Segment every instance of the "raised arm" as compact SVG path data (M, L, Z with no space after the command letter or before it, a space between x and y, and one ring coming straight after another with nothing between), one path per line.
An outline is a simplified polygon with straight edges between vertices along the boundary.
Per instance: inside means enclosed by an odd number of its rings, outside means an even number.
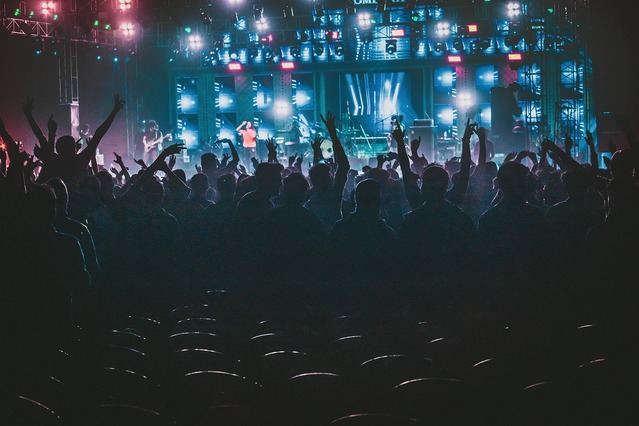
M113 153L114 155L116 164L118 164L121 169L121 173L127 183L130 179L130 174L127 167L125 165L121 156L115 152Z
M546 139L542 144L542 148L546 147L546 151L553 154L558 161L559 166L564 170L573 169L571 168L580 167L580 164L568 155L560 148L550 140Z
M418 181L419 177L411 171L409 158L406 149L404 141L405 132L398 124L393 131L392 135L397 145L398 160L402 174L402 179L404 187L405 195L412 209L418 208L422 201L418 185ZM416 157L417 153L416 149L412 154ZM415 146L416 144L411 145Z
M124 106L124 101L117 93L114 97L114 103L113 108L106 120L97 128L93 137L90 141L87 141L87 146L80 154L87 163L87 165L94 155L101 140L107 133L119 111L121 111Z
M222 141L228 142L227 143L231 152L231 164L239 164L240 162L240 158L236 148L233 142L229 139L223 139Z
M334 159L337 165L337 169L334 180L334 187L337 192L341 194L345 185L350 168L350 164L347 156L339 138L337 132L335 117L331 112L328 112L326 118L322 115L321 118L327 129L333 144Z
M268 153L268 157L267 161L270 163L278 163L277 158L277 146L274 139L271 137L266 139L265 143Z
M590 160L591 165L595 170L599 169L599 160L597 151L594 143L594 139L592 134L590 131L586 130L586 142L589 148Z
M486 141L487 137L486 128L480 127L477 132L479 139L479 146L478 165L482 165L486 163L487 159L487 152Z
M470 175L471 156L470 141L471 137L476 128L476 124L470 124L470 118L468 118L464 134L462 138L462 154L460 162L461 170L460 168L459 177L450 191L448 200L455 204L459 205L463 204L468 186Z
M4 145L10 162L6 177L7 187L12 188L13 190L13 195L18 196L24 195L26 192L25 181L23 168L23 163L18 145L6 129L4 123L0 117L0 136L4 142Z
M49 147L47 138L44 135L42 131L36 122L33 116L33 106L34 102L32 98L28 97L23 106L23 111L32 130L39 144L43 148L47 148Z
M313 152L313 165L315 165L319 164L322 159L321 144L323 143L324 139L321 135L316 135L314 139L311 143L311 147Z

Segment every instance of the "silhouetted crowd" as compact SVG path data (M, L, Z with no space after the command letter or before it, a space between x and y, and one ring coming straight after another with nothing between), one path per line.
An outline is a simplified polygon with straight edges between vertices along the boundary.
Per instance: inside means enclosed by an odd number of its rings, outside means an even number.
M461 138L462 156L438 165L417 154L421 140L407 141L401 126L391 133L398 150L378 157L376 166L353 171L339 138L335 117L329 113L323 120L334 150L334 159L323 160L320 136L312 142L313 161L307 165L297 154L281 165L274 140L266 140L268 158L243 165L233 143L221 159L212 153L203 154L193 177L174 167L183 144L169 145L151 165L136 161L140 168L134 175L116 153L117 168L108 170L96 164L96 150L124 103L117 95L111 112L81 151L72 136L57 136L57 123L50 117L45 135L34 118L31 99L23 107L36 141L32 155L12 138L11 123L0 122L0 134L4 147L0 152L1 294L3 352L11 352L11 383L21 382L21 372L53 350L74 351L97 360L101 334L127 318L143 318L165 324L180 306L206 305L211 295L228 294L241 316L272 321L288 329L311 318L334 318L346 313L376 325L425 320L456 324L466 331L487 322L521 330L520 343L533 336L549 348L583 323L608 329L607 357L623 359L635 353L637 298L636 260L639 231L638 141L626 130L632 149L617 150L602 167L591 133L587 137L591 163L582 165L571 156L574 143L568 136L561 145L546 139L538 150L508 154L501 165L487 159L488 131L468 121ZM195 313L181 321L217 316ZM471 161L472 141L477 140L476 161ZM403 330L393 329L386 334L399 337Z

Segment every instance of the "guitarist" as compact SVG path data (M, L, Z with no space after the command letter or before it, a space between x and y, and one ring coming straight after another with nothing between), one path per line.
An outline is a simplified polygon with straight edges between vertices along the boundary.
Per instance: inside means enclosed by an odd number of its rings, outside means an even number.
M164 137L161 131L159 131L159 126L155 120L149 120L146 126L146 130L143 134L142 142L144 151L143 155L143 159L146 164L151 164L158 156L162 148L162 144Z

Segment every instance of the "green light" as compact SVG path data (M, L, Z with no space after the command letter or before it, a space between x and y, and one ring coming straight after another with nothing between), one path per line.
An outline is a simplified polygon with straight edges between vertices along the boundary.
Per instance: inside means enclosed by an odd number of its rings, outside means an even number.
M13 13L14 17L17 17L21 15L21 11L20 8L16 8Z
M30 11L29 13L29 17L32 18L35 16L35 12L34 11Z
M547 11L549 14L553 14L554 12L554 8L548 8Z
M104 30L111 30L112 27L111 24L105 24L104 28L106 29Z
M53 16L53 20L56 21L59 19L59 15L58 14L54 14Z
M97 19L93 21L93 26L95 27L99 27L100 24L99 19L98 21Z
M186 33L190 33L192 32L192 28L190 27L185 27L184 30Z

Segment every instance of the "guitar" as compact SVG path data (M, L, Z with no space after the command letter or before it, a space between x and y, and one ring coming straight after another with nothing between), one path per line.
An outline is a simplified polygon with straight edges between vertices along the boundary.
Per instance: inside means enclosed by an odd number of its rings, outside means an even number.
M144 148L144 153L147 153L154 149L155 149L156 145L157 145L161 144L164 140L168 140L171 141L172 139L172 135L171 133L167 133L167 134L155 140L148 142L143 140Z

